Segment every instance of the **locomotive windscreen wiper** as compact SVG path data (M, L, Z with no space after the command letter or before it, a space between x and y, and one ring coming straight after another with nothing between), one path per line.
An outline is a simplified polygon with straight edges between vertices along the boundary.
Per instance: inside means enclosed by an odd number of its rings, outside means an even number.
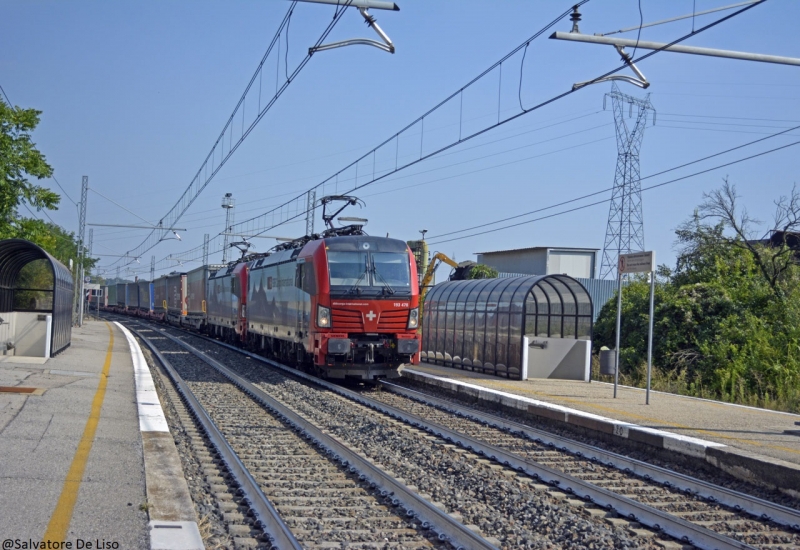
M354 294L356 293L360 295L361 291L359 287L359 283L361 282L365 275L369 274L369 256L366 254L364 255L365 263L364 269L348 292L350 294Z
M395 291L389 284L383 276L377 269L377 267L373 261L373 265L371 270L374 276L382 282L385 288L381 290L391 295L395 294Z

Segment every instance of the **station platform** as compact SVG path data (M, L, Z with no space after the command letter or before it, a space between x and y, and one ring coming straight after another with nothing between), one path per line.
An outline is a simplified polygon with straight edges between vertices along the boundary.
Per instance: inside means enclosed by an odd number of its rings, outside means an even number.
M0 534L4 548L203 548L194 511L175 447L148 369L137 343L117 325L103 321L92 321L73 329L71 346L52 359L0 356Z
M602 382L537 379L518 381L423 362L403 370L403 376L420 383L435 386L488 403L492 403L539 420L588 432L603 439L633 446L646 445L668 453L677 453L691 459L700 459L741 479L784 492L800 499L800 432L793 434L800 419L797 415L659 392L650 391L650 404L645 404L645 389L618 386L617 397L613 397L613 385Z

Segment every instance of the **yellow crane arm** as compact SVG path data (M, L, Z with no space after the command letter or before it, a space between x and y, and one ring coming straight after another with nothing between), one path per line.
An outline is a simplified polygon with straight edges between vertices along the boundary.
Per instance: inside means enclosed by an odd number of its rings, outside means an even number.
M443 262L454 268L458 267L457 263L441 252L434 253L434 255L423 277L420 287L420 301L423 301L435 271L439 264Z

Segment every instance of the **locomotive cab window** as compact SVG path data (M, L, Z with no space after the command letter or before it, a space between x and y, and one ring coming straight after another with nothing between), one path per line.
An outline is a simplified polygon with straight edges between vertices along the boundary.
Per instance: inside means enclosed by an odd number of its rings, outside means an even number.
M328 259L331 289L335 292L380 295L408 295L411 289L410 270L410 264L408 255L404 253L392 252L328 251Z
M336 251L330 251L328 254L328 259L330 274L330 282L332 286L369 286L367 254L362 252Z
M398 287L406 289L410 286L410 275L409 258L407 254L377 252L372 254L372 259L374 268L373 272L376 278L382 282L384 281L393 287Z

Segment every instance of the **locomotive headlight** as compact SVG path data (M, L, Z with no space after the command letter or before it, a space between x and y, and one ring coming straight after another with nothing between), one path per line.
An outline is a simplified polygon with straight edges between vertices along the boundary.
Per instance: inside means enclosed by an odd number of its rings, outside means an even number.
M329 308L318 305L317 318L317 326L321 328L331 328L331 321L330 310Z
M419 308L414 308L409 311L409 316L407 328L412 329L418 328L419 324Z

